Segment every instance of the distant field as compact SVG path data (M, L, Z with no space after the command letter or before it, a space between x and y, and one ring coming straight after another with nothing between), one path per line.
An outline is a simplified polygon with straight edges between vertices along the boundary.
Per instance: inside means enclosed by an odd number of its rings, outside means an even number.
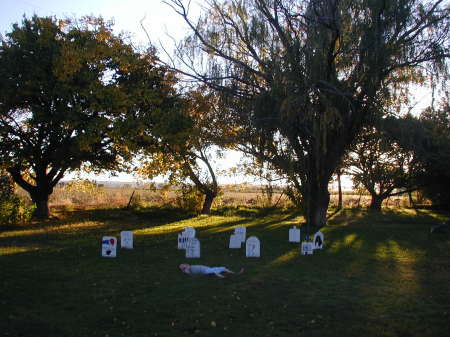
M49 204L51 208L62 209L77 209L113 207L123 207L127 206L132 195L131 205L138 205L143 207L173 205L179 205L179 196L175 189L146 189L133 187L130 183L120 187L100 186L93 189L81 190L69 190L65 187L57 186L50 198ZM251 207L255 206L264 207L275 205L282 208L292 207L292 204L285 194L279 189L275 191L270 202L259 186L223 186L221 195L216 198L213 208L245 206ZM346 191L343 195L343 203L344 207L364 207L368 205L370 201L370 195L360 195L350 191ZM398 208L410 206L409 199L404 196L397 196L386 200L383 205L384 207ZM330 206L336 206L338 201L338 196L336 192L331 192L331 199ZM23 197L28 198L28 195L23 191L18 191Z
M449 291L450 277L450 233L430 235L429 226L450 218L450 213L438 213L422 210L386 210L378 215L355 209L347 209L332 216L323 231L325 235L324 249L308 257L300 256L298 244L288 243L288 229L304 220L292 210L237 208L207 216L193 216L175 209L152 208L139 210L105 209L74 211L59 211L55 219L26 226L1 228L0 237L0 335L12 337L128 337L171 336L230 337L288 337L295 336L318 337L442 337L447 336L450 311ZM244 249L228 250L228 238L236 225L246 225L248 236L255 235L261 240L261 259L245 259ZM225 279L218 279L213 276L193 277L180 273L178 265L185 262L212 265L225 265L232 269L246 268L244 274ZM134 230L135 248L131 250L119 249L117 258L109 259L100 257L102 235L118 236L121 230ZM176 246L177 234L186 226L195 226L201 245L201 259L187 260Z

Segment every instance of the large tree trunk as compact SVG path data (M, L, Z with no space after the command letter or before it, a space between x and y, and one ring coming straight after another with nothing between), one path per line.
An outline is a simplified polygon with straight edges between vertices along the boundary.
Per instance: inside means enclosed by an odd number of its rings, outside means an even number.
M36 172L36 178L34 178L36 185L33 185L23 178L22 172L25 170L19 166L9 168L8 171L11 175L14 181L21 187L28 192L32 200L36 207L33 217L41 219L48 218L50 214L48 205L49 197L53 192L54 187L62 178L67 169L62 167L53 167L48 173L46 167L41 165L41 169Z
M36 206L33 216L34 217L38 219L44 219L48 218L50 214L48 205L49 197L50 193L49 195L46 191L35 191L37 192L30 193L31 198L33 202Z
M330 196L327 184L319 184L310 186L310 191L309 196L304 196L308 199L306 207L307 235L310 234L308 230L315 231L326 225L327 217L327 212L330 200Z
M201 214L210 214L211 210L212 204L216 196L214 193L206 193L205 196L205 198L201 212Z
M369 206L369 210L379 212L381 211L382 201L383 203L384 199L382 196L372 194L371 197L371 201Z

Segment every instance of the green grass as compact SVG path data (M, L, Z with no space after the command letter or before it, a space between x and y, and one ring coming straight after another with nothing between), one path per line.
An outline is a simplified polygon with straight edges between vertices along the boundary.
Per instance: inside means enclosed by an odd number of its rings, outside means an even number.
M106 210L74 212L60 215L60 219L25 227L5 228L0 232L0 336L90 336L101 337L129 336L215 336L251 337L282 336L399 336L447 336L450 318L450 233L429 235L430 226L448 218L450 214L408 210L372 214L357 210L345 210L334 215L325 229L325 248L311 256L299 256L298 245L287 242L288 228L302 220L294 213L288 211L243 209L225 211L209 216L192 216L172 210L151 209L140 211ZM177 265L186 261L184 252L176 249L177 234L186 226L194 226L201 243L201 258L187 261L192 264L223 265L235 270L245 267L245 274L223 279L207 276L191 277L180 272ZM244 250L228 250L228 238L235 225L247 225L247 234L261 238L261 259L246 259ZM134 230L135 250L119 250L116 259L101 258L101 237L105 235L119 236L120 230Z

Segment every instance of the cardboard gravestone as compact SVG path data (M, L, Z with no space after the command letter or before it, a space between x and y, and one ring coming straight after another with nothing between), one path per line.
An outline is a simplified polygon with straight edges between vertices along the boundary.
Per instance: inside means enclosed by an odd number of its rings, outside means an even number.
M252 236L248 238L246 242L246 257L252 257L259 258L260 256L260 242L258 238L254 236Z
M185 233L188 238L194 238L196 233L195 229L192 227L186 227L184 230Z
M240 236L236 234L232 234L230 237L229 248L232 249L236 249L241 248L241 242L242 244L241 238Z
M315 233L313 241L313 249L322 249L323 247L324 239L324 235L321 231Z
M178 234L178 249L186 249L188 242L189 237L188 237L184 231L182 233Z
M112 257L110 258L116 257L117 245L117 239L114 237L104 236L102 239L102 257Z
M300 229L299 229L295 226L293 226L289 231L289 242L300 242Z
M239 226L235 228L235 232L234 234L238 236L239 239L240 237L241 242L245 242L246 240L246 227L244 226Z
M121 248L132 249L133 249L133 232L131 231L121 231Z
M188 242L186 249L186 258L200 258L200 243L198 239L196 238L190 238L189 237Z
M303 241L301 245L301 254L304 255L312 255L313 253L313 243L309 241Z

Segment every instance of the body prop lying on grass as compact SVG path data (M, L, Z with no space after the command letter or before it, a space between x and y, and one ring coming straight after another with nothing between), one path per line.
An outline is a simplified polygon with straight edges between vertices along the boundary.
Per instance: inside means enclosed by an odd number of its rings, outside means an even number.
M222 275L226 273L231 274L237 274L225 267L210 267L202 265L198 265L180 264L179 268L185 273L191 275L197 274L210 275L215 275L218 277L223 278L226 276ZM243 267L238 274L240 274L244 271Z

